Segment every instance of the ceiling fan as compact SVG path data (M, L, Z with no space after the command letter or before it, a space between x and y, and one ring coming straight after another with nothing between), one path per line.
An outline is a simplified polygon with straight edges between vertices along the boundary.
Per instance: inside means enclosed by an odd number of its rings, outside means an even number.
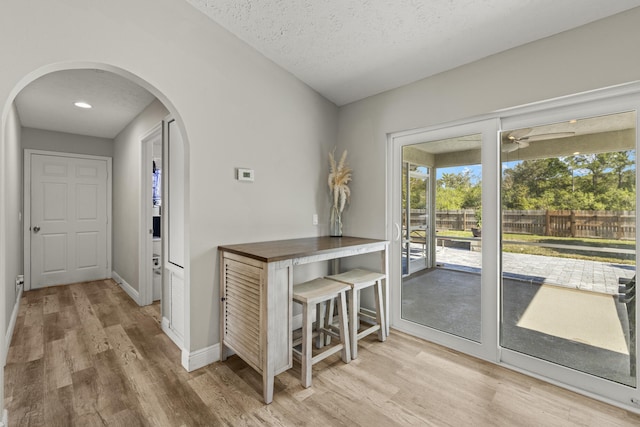
M534 129L530 128L521 129L515 130L506 135L506 138L504 138L501 146L501 151L507 153L515 151L519 149L528 147L530 142L567 137L575 135L575 132L559 132L539 134L529 135Z

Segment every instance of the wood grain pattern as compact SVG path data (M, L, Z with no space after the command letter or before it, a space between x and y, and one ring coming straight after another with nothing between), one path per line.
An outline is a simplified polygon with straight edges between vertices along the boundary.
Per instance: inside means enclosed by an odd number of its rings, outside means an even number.
M236 355L188 374L180 364L181 352L161 331L159 324L159 305L139 307L113 282L108 280L31 291L24 293L5 370L5 405L9 412L9 426L307 426L640 426L640 416L451 350L393 331L383 344L372 335L361 340L359 357L348 365L342 362L338 353L313 366L313 387L304 390L299 381L300 364L276 377L273 404L262 403L262 377Z
M318 256L338 250L345 250L351 247L384 246L387 242L383 240L379 240L347 236L339 237L334 237L323 236L319 237L249 243L219 246L218 250L236 254L251 258L263 262L273 262L295 258L299 258L311 256Z

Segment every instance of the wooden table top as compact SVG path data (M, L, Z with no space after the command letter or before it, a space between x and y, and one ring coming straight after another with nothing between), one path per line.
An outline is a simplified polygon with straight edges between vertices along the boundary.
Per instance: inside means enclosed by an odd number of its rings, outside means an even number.
M357 246L375 245L388 242L384 240L380 240L347 236L337 237L321 236L323 237L315 237L285 240L270 241L229 245L222 245L218 247L218 251L225 251L249 257L264 262L272 262L339 251L341 249Z

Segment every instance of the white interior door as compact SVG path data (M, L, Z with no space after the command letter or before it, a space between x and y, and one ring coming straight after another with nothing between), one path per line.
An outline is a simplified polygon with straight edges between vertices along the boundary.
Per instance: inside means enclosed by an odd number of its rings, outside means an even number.
M108 209L108 164L107 159L72 157L58 155L30 153L30 194L24 194L30 201L30 274L31 288L102 279L108 277L108 237L107 233Z

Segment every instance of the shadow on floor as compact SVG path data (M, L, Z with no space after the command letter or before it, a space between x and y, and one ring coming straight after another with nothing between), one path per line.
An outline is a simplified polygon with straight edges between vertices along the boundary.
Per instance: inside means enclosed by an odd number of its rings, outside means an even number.
M541 278L517 275L518 277L507 276L503 279L502 302L501 346L519 352L613 381L635 387L635 378L630 377L630 362L629 355L517 326L541 287ZM403 279L402 292L402 318L435 329L474 341L479 342L481 338L480 273L446 268L433 268L416 273ZM627 344L629 327L625 306L610 296L613 300L611 304L619 321ZM585 324L584 328L589 328L593 325Z

